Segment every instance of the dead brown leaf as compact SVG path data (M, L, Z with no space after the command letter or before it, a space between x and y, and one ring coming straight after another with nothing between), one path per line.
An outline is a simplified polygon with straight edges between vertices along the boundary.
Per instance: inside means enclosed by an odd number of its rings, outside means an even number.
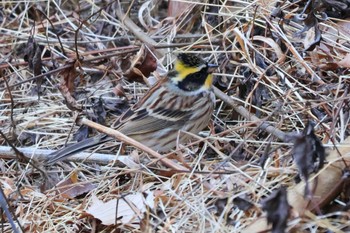
M58 85L58 89L59 89L63 97L65 98L67 107L73 111L82 111L82 110L81 106L77 103L75 99L72 95L72 91L74 90L74 81L75 79L79 74L75 69L74 67L70 67L61 72L61 74L63 77L61 80L60 84Z
M153 198L154 199L152 192L145 198L143 193L134 193L136 194L131 194L118 199L113 199L107 202L100 201L96 196L92 196L92 204L86 209L86 213L87 213L100 220L105 225L116 225L118 220L123 224L139 223L143 217L143 213L147 210L147 206L154 208ZM151 201L148 200L150 197Z
M157 66L157 61L153 54L149 49L144 46L142 46L140 50L134 58L130 66L123 75L130 81L140 82L143 83L147 83L146 79L151 73L152 72L156 70Z
M182 14L185 10L190 8L193 4L194 3L178 1L174 0L170 0L168 6L168 17L176 17Z
M88 192L96 188L96 185L94 185L90 183L79 183L78 174L74 171L69 178L61 182L57 185L57 188L62 197L71 199Z
M63 83L66 87L68 89L69 93L73 93L74 89L75 91L75 87L74 83L76 78L81 76L80 72L77 71L77 70L80 66L80 64L78 60L74 60L76 61L73 61L73 65L68 68L67 68L60 72L60 76L62 77L64 81Z
M340 61L339 60L338 65L346 68L350 68L350 53L349 53L347 54L346 54L344 58Z
M284 233L287 226L287 221L290 214L289 212L290 210L290 205L288 204L287 197L287 192L286 187L281 187L272 193L271 193L269 197L268 197L263 200L262 207L267 213L267 219L268 223L272 223L272 233Z

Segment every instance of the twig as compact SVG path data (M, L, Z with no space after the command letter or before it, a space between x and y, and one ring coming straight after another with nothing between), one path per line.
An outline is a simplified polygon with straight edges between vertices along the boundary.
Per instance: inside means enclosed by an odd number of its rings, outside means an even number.
M118 0L117 5L116 14L119 19L131 32L135 37L139 39L147 45L152 47L154 48L157 44L157 42L150 37L145 33L143 32L141 28L140 28L126 15L122 12L121 7L119 2ZM165 52L166 51L160 50L155 50L154 52L158 58L164 56Z
M260 123L260 128L273 135L283 141L285 140L285 137L286 133L285 133L257 117L253 114L252 114L246 109L242 106L237 105L230 97L215 87L213 87L215 95L223 101L233 107L235 111L239 113L240 115L249 120L255 122Z
M103 133L116 138L117 139L133 146L147 153L155 158L160 161L169 168L176 170L176 172L182 173L186 173L189 172L194 174L192 175L200 180L202 180L201 175L197 175L187 168L174 162L148 147L129 137L116 130L101 125L85 118L84 118L79 122L81 123L93 128L94 128ZM212 184L211 184L206 181L202 181L203 186L210 190L214 193L219 196L223 196L222 192L215 189Z
M114 160L116 156L114 155L98 153L90 153L82 152L71 156L66 160L73 161L83 161L83 160L88 162L102 164L108 164L109 162ZM55 151L56 150L51 150L32 148L27 148L29 147L25 148L17 148L25 157L34 159L35 160L46 160L49 156L49 155ZM12 148L10 147L4 146L0 146L0 158L5 159L15 159L17 158Z
M88 126L98 130L99 131L103 133L111 136L121 141L134 146L135 147L147 153L155 158L159 159L162 163L166 165L167 167L172 168L177 170L188 171L188 169L178 164L167 158L166 158L157 152L148 147L133 139L127 136L116 130L101 125L85 118L84 118L79 122L81 123Z
M24 232L22 227L17 218L15 214L13 214L14 218L13 218L11 213L13 213L12 206L10 205L2 188L0 186L0 206L2 210L3 211L4 211L9 223L10 223L11 226L14 233L17 233ZM16 225L15 222L15 220L19 227L18 229ZM10 210L11 207L11 211Z
M5 81L6 88L8 92L11 103L11 106L10 117L12 129L11 131L13 132L16 128L16 126L13 115L14 107L14 102L10 86L9 85L8 81L6 77L3 77L4 83Z

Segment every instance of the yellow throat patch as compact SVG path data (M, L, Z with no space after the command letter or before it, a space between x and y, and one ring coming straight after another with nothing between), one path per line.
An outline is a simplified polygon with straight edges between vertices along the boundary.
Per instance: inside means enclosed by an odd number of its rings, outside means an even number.
M198 67L189 67L185 65L180 61L176 61L175 65L175 69L178 73L178 76L174 79L177 81L181 81L185 79L189 74L198 72L199 71L200 71Z

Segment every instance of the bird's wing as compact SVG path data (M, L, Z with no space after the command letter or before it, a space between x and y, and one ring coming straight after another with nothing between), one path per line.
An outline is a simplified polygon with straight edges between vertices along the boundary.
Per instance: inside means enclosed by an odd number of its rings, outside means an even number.
M156 85L139 102L124 113L112 127L125 134L126 135L142 134L152 132L166 128L175 128L180 129L191 118L193 111L196 105L197 97L191 96L187 97L186 105L179 104L179 101L183 101L183 96L178 98L178 94L170 91L162 85Z
M118 130L126 135L141 134L157 131L166 128L179 128L183 125L190 119L191 115L190 111L181 111L166 109L161 109L159 108L152 111L148 109L139 109L135 112L133 112L131 116L125 121L121 121L117 129Z

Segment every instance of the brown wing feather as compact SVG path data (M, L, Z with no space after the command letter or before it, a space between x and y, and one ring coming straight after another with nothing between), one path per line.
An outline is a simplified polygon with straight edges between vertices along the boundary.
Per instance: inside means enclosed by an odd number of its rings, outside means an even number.
M191 102L195 102L198 98L194 96L178 96L178 93L170 91L162 85L164 82L159 82L155 87L151 88L149 92L135 105L126 112L112 127L129 136L137 134L145 134L166 128L172 128L178 130L189 120L190 120L193 110L194 103L190 104L187 104L188 108L184 108L184 105L178 104L181 99L187 98Z
M154 86L150 88L148 92L135 104L131 107L118 118L116 122L111 125L111 128L118 129L126 122L131 119L136 117L135 113L136 115L137 113L139 118L144 117L148 115L147 110L143 108L140 108L149 97L150 96L159 88L160 88L165 79L161 79L163 80L158 81Z

